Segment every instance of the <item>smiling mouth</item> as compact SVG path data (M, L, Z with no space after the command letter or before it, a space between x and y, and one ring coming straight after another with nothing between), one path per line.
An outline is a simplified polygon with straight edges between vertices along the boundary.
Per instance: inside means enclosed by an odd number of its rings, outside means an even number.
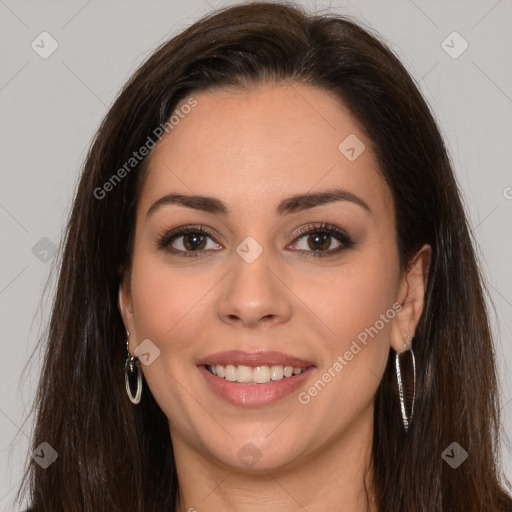
M245 384L266 384L272 381L278 381L291 378L302 373L307 370L310 366L303 368L290 366L276 365L269 366L263 365L254 367L243 365L229 365L205 365L206 369L213 375L228 381Z

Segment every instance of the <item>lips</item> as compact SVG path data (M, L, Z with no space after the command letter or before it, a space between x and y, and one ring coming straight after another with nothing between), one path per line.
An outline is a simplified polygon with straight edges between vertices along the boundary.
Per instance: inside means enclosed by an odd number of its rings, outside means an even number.
M315 373L316 366L310 361L278 352L271 351L259 352L228 351L211 355L200 361L197 366L213 394L234 405L241 406L262 406L271 404L288 396L295 391L308 379ZM245 383L228 380L212 373L211 368L220 366L227 367L238 367L245 366L247 370L265 367L282 367L302 369L299 373L294 373L281 379L262 383Z

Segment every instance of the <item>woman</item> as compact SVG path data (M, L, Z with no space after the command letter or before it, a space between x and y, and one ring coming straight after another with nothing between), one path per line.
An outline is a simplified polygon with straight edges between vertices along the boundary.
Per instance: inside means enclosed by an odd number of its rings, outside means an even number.
M340 16L312 16L286 3L254 3L217 10L160 47L132 77L106 116L87 157L71 215L48 338L48 349L37 398L38 412L33 448L41 461L28 467L25 483L35 510L212 511L222 510L435 511L502 511L511 506L497 462L499 425L495 363L481 281L464 212L444 144L429 109L403 66L381 42L350 20Z

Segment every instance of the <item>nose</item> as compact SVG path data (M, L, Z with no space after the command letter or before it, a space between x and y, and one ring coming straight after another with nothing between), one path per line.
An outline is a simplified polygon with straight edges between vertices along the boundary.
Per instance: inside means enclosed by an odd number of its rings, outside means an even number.
M254 328L260 325L267 328L273 325L288 321L292 313L291 293L285 282L285 277L276 262L272 262L268 252L264 250L255 260L249 263L237 254L233 254L233 263L232 268L224 282L221 296L218 303L218 315L222 322L240 326Z

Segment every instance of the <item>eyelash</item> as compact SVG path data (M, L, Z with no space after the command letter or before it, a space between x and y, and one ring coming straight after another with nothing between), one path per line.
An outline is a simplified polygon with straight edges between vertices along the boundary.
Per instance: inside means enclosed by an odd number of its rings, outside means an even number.
M348 234L343 230L333 225L322 223L323 224L305 226L298 231L292 243L296 242L307 235L312 234L320 233L332 235L336 240L343 245L334 250L326 251L310 251L298 250L295 252L312 253L307 258L327 257L337 254L343 250L353 247L354 243ZM206 251L202 250L198 251L185 251L167 248L174 240L191 233L204 235L212 239L213 235L210 231L199 225L189 225L177 228L170 231L165 231L160 234L157 244L158 249L183 257L197 257Z

